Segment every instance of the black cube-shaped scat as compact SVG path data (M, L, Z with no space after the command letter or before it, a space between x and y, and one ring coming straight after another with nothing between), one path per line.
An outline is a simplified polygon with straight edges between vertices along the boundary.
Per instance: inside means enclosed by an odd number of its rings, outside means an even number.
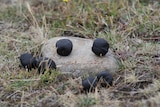
M37 59L36 65L38 69L38 72L43 74L45 71L45 70L50 69L48 70L56 69L56 65L54 61L51 59L44 57L46 58L43 57L41 57Z
M107 70L105 71L99 72L97 75L97 79L98 81L103 80L101 82L101 86L104 87L106 87L108 85L112 86L113 82L113 78L112 74L110 74Z
M25 68L29 69L28 70L29 72L32 68L36 68L36 64L35 66L36 61L32 54L28 53L24 53L22 54L21 54L19 58L22 66Z
M97 85L97 78L96 78L92 76L89 77L83 80L82 81L83 90L87 92L94 91L94 90Z
M72 41L71 41L68 39L61 39L56 42L57 53L61 56L68 56L72 51L73 46Z
M103 56L107 54L105 53L107 53L109 48L109 44L105 39L101 38L98 38L94 40L92 48L92 52L98 56Z

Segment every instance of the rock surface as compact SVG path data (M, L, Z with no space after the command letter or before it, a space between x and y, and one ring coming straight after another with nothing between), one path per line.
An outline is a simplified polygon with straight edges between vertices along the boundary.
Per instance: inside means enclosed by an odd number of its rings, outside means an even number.
M101 57L96 56L92 51L91 48L93 44L93 40L92 39L88 39L75 37L55 37L45 42L42 47L41 51L43 56L45 57L52 58L55 62L57 66L58 69L63 72L72 73L75 75L79 75L91 73L96 73L100 72L104 70L108 70L111 74L115 73L118 68L117 62L112 53L109 49L109 51L105 56ZM72 41L73 45L73 49L70 55L68 56L61 56L57 54L56 47L56 42L61 39L68 39Z

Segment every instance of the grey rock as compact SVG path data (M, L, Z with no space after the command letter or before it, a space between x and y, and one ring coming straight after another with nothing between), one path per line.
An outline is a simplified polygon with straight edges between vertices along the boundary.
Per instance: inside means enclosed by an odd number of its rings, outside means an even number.
M41 50L43 57L47 57L53 59L55 62L57 66L57 69L63 72L67 73L71 73L77 75L88 74L93 73L97 73L101 71L107 70L112 74L116 72L118 68L118 66L117 62L112 53L110 49L107 54L104 56L100 57L95 55L92 51L93 39L89 39L74 37L55 37L49 40L44 43ZM68 56L61 56L57 54L56 47L56 42L61 39L68 39L72 41L73 45L73 49L70 55ZM77 72L78 70L78 74Z

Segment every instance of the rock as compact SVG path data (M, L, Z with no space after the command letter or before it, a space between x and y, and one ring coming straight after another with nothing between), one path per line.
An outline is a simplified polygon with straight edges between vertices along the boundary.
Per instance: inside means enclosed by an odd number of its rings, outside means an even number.
M72 73L76 76L77 75L82 75L92 73L97 73L101 71L107 70L111 73L115 73L115 72L118 68L117 62L112 53L110 49L107 54L101 57L99 57L92 52L92 48L93 42L95 40L82 38L74 37L55 37L49 40L44 43L41 50L43 57L47 57L53 59L55 62L57 66L57 69L63 72ZM61 39L68 39L72 41L73 47L72 51L69 56L61 56L57 54L56 42Z

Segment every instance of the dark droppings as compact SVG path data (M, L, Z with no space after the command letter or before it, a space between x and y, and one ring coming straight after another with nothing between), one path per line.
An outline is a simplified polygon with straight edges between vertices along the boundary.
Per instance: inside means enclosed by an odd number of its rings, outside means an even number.
M83 80L82 81L83 90L87 92L93 91L97 85L97 78L91 76Z
M25 54L21 54L19 58L21 63L23 67L28 69L29 72L32 68L36 68L36 64L35 66L36 61L32 54L28 53L23 53Z
M57 53L61 56L68 56L72 51L73 46L72 41L71 41L68 39L60 39L60 40L56 42Z
M105 39L101 38L98 38L94 40L92 48L92 52L96 55L99 56L103 56L107 54L105 53L107 53L109 48L109 44Z
M44 57L33 57L33 55L29 53L24 53L23 55L22 53L20 57L19 57L21 64L23 67L28 69L28 71L32 70L33 67L34 69L38 68L38 72L40 73L44 73L46 71L44 70L56 69L56 65L54 61L52 59Z
M113 83L113 76L108 71L102 71L102 72L100 72L97 74L97 80L100 81L100 83L102 87L106 87L108 85L112 86ZM101 80L101 81L100 80Z
M45 70L50 69L56 69L56 65L54 61L51 59L44 57L46 58L43 57L39 57L41 58L36 59L36 67L38 68L38 72L43 74L45 71Z

